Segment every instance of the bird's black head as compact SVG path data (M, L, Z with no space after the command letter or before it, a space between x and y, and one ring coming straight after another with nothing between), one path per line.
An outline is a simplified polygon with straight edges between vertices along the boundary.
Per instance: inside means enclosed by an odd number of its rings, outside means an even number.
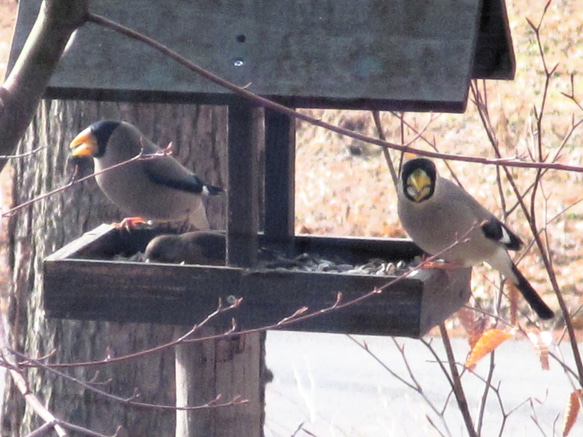
M98 158L102 156L105 152L106 146L108 142L110 137L115 129L122 123L118 121L108 120L103 120L94 123L89 126L89 130L90 129L97 142L98 147L98 151L95 157Z
M434 163L426 158L415 158L404 163L401 174L401 184L404 196L412 201L418 203L428 199L434 194L437 177L437 171Z
M103 156L109 139L113 132L122 122L116 121L100 121L95 123L94 123L82 131L72 140L69 146L72 156L78 158L92 157L93 158L99 158Z

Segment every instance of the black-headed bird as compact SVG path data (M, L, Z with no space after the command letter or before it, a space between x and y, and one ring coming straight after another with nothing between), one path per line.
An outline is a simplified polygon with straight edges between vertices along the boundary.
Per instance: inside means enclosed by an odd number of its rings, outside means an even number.
M75 157L93 157L97 184L109 199L130 217L138 217L155 222L179 222L199 230L209 230L210 226L207 218L202 196L220 194L223 189L207 184L148 139L134 126L127 122L103 120L92 124L76 136L70 144L71 153ZM144 159L138 159L99 174L99 172L137 157L142 152Z
M470 267L485 261L516 286L529 304L541 319L550 319L555 315L515 265L507 250L519 250L523 244L522 240L463 189L450 181L438 176L434 162L424 158L415 158L404 163L400 177L398 191L398 213L401 223L412 240L423 250L459 267Z

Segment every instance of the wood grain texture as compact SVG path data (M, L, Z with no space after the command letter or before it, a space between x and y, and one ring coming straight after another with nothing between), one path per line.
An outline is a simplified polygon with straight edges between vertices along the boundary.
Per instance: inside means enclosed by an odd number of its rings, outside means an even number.
M55 350L51 361L60 363L99 360L109 356L120 356L172 340L175 334L173 326L164 325L47 319L43 306L42 284L43 276L42 261L46 256L104 222L118 221L123 216L104 196L93 181L88 181L35 204L19 212L10 222L13 280L9 313L15 348L36 358ZM137 125L155 141L166 142L173 140L180 160L196 162L196 169L214 182L221 182L226 146L225 109L193 106L44 101L20 146L21 154L44 145L48 147L35 155L15 162L15 203L19 204L54 188L66 185L73 170L68 164L68 143L81 129L101 118L117 119L121 118ZM174 432L175 416L174 411L138 410L108 400L82 389L77 385L38 370L30 369L31 389L40 396L57 416L111 436L118 425L123 425L130 436L152 435L152 430L161 430L156 435L170 435ZM119 395L130 397L138 390L141 400L168 405L175 403L174 352L170 350L162 353L148 355L140 359L108 366L65 369L67 373L84 380L110 381L104 388ZM38 427L38 420L24 408L18 395L11 392L4 404L8 409L4 411L3 432L7 435L25 435ZM213 223L224 223L224 207L219 201L216 211L210 218ZM206 402L216 396L215 387L204 395ZM196 156L204 152L210 159L202 164ZM198 149L193 148L190 156L189 146L196 143ZM83 174L92 172L89 165ZM170 126L176 129L173 136Z
M501 0L486 0L483 15L480 0L445 0L429 3L423 0L310 0L276 2L263 0L201 1L175 0L170 8L165 2L109 0L92 4L92 12L106 16L162 42L197 64L234 83L258 94L278 99L294 107L364 108L391 110L437 110L462 111L465 105L470 77L513 78L513 57L505 9ZM157 100L225 104L229 101L231 93L165 58L159 53L141 43L87 24L77 33L75 42L62 61L48 91L48 96L63 98L117 99L145 101ZM17 54L41 0L27 0L20 17L13 52ZM476 59L477 44L480 58Z
M45 274L45 308L49 316L97 320L170 323L193 325L198 323L217 308L219 301L230 302L241 297L244 301L238 309L218 316L211 325L227 331L233 317L242 329L257 328L275 324L305 305L313 312L333 306L340 291L345 303L386 284L394 278L378 276L272 270L257 270L240 268L129 262L104 260L101 251L108 251L119 231L102 225L92 235L104 245L97 245L94 240L86 244L96 250L93 259L88 258L89 253L76 242L72 244L86 259L75 258L77 253L66 247L47 258L44 264ZM426 270L390 286L387 290L360 303L287 326L285 329L300 331L409 336L418 337L443 320L465 303L469 297L470 269L460 269L449 273L439 270ZM416 247L409 241L382 241L366 239L315 238L313 246L323 250L328 242L328 251L338 253L337 247L351 252L354 259L360 259L358 252L373 254L373 248L384 247L384 254L389 253L394 245L398 254L407 253L402 246L407 246L411 254L415 254ZM310 246L311 237L302 237L297 244L303 248ZM119 241L112 246L122 247ZM138 232L135 239L142 240Z

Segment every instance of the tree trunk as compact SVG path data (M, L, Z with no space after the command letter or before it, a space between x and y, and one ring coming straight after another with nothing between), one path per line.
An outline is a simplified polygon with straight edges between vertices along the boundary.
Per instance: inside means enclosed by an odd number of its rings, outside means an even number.
M13 348L33 357L49 356L47 363L84 362L119 356L167 342L176 336L177 328L171 326L46 319L42 310L42 262L44 257L103 222L117 221L123 216L102 194L92 179L17 212L10 223L13 281L9 310ZM19 204L67 183L73 170L68 164L68 143L82 128L99 119L123 119L137 125L145 135L162 145L173 142L176 158L213 185L225 186L222 176L226 174L226 108L185 105L156 105L82 102L44 101L20 146L20 154L46 145L38 154L15 161L14 202ZM175 428L175 411L137 409L98 395L63 377L57 377L43 369L29 369L28 374L31 390L39 395L57 417L105 434L113 434L118 426L123 426L129 436L172 435ZM174 350L167 350L115 364L58 369L71 377L95 383L102 389L116 395L154 404L175 405ZM217 366L214 383L199 381L205 391L195 397L202 402L210 401L221 392L224 401L236 393L252 399L251 404L209 413L217 420L221 417L242 417L241 408L253 408L256 417L261 407L261 393L254 388L242 393L237 392L242 380L256 378L259 357L263 354L263 342L257 335L246 342L254 358L233 357L232 353L222 358L231 364ZM30 432L42 424L27 409L12 386L4 402L3 435L17 436ZM211 200L208 210L211 227L222 229L225 225L224 202L220 198ZM207 361L215 362L223 349L218 341L212 347L200 348L201 354L213 354L199 358L204 368L194 374L209 375ZM239 422L239 432L230 435L245 435ZM246 367L257 368L244 376ZM220 378L229 382L221 385ZM253 364L240 364L246 360Z

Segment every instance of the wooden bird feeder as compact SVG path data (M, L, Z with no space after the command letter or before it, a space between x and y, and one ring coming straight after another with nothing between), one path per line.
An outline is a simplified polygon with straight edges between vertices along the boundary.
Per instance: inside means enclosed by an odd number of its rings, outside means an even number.
M243 297L240 308L225 313L213 320L213 324L228 328L233 317L244 330L272 325L293 314L304 305L312 312L331 307L337 302L338 292L343 293L339 304L346 303L393 281L394 277L357 274L293 271L149 263L113 260L113 256L120 253L131 254L144 249L148 241L161 231L148 230L124 231L109 225L102 225L48 257L44 262L45 308L48 317L194 325L216 310L219 297L226 304ZM470 268L449 272L439 269L428 269L389 286L386 290L358 304L336 309L301 322L286 325L283 330L420 337L448 316L452 310L464 304L469 297ZM421 251L408 240L316 237L299 236L294 239L295 253L311 252L332 254L354 262L365 261L372 256L383 256L391 260L409 260Z
M294 252L315 249L347 254L351 257L376 256L390 260L411 258L420 251L410 241L295 236L294 231L294 177L295 143L294 121L282 114L265 109L265 180L257 181L256 145L252 139L252 104L197 75L141 43L88 23L78 30L46 92L46 98L138 101L228 105L228 180L227 267L145 264L111 260L111 248L121 251L142 250L151 234L132 232L130 241L110 227L101 227L54 253L45 260L45 306L49 317L194 324L216 309L219 296L225 301L243 296L243 306L229 315L246 328L274 323L305 305L314 310L331 306L340 291L346 301L386 284L390 278L383 277L293 272L268 272L254 270L259 242L258 185L265 184L263 244L275 244ZM200 66L248 90L292 107L462 112L465 108L471 78L513 79L515 65L504 0L379 0L207 1L105 0L91 3L92 12L106 16L163 43ZM364 302L288 327L299 330L411 336L418 338L461 306L469 296L469 269L452 272L429 270L395 284ZM9 68L13 65L38 12L40 0L21 0Z

